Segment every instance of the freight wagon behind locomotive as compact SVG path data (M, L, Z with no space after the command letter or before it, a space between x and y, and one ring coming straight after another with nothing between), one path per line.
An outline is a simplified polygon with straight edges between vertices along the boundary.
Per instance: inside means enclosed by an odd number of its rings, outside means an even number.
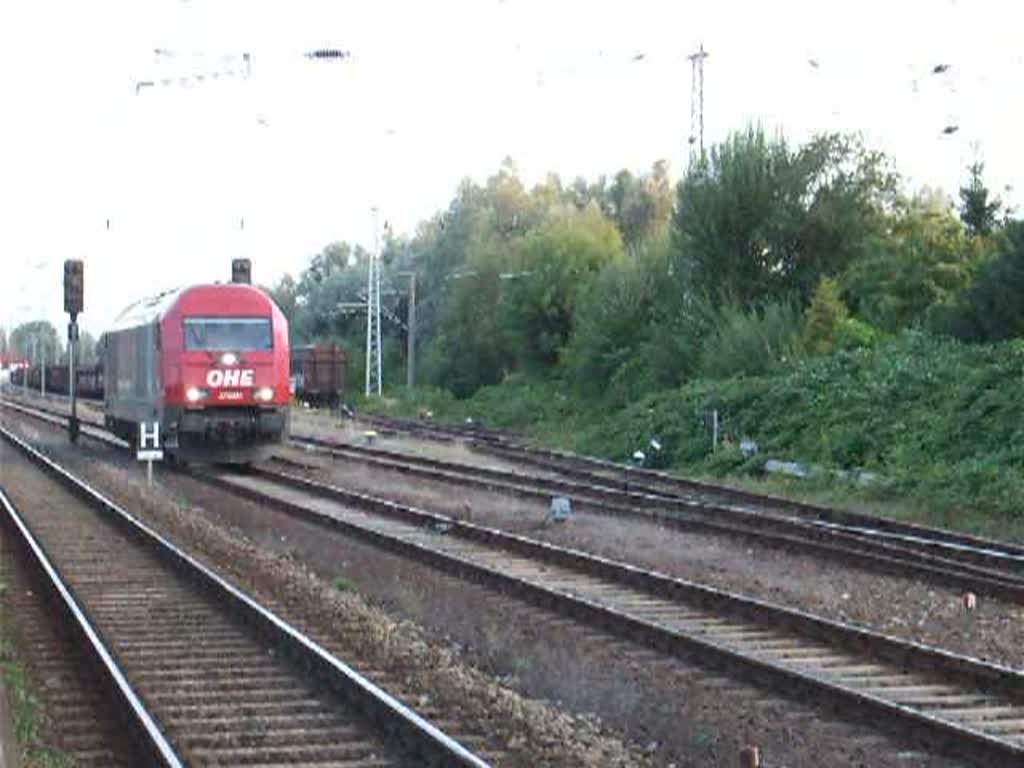
M80 367L76 370L76 389L78 396L87 399L102 399L104 386L102 365L97 364ZM43 389L42 368L39 364L12 370L9 383L17 387L29 387L34 393ZM45 392L66 395L70 394L68 383L68 369L66 365L46 365L45 370Z
M262 458L271 447L287 439L289 424L289 353L287 321L273 301L257 288L244 284L200 285L172 291L138 303L123 311L101 342L105 380L105 415L107 427L128 441L136 441L141 423L159 422L162 446L170 456L184 461L246 463Z
M293 390L297 400L315 405L323 405L336 406L344 395L347 359L344 350L333 344L314 345L293 347L291 354L291 377Z

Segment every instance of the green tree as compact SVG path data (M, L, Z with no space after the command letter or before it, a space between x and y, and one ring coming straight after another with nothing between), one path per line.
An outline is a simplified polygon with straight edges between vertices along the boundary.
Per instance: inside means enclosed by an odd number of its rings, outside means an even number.
M59 335L53 325L47 321L41 320L22 324L15 328L10 335L9 344L13 354L37 361L44 359L49 363L59 362L63 353L63 349Z
M507 238L522 234L536 224L543 215L543 208L536 205L519 178L517 167L511 157L506 157L499 169L498 173L488 179L485 188L485 195L490 221L488 222L490 230Z
M866 150L857 139L833 135L819 137L795 151L779 136L769 139L761 128L751 128L712 148L707 158L690 171L679 185L672 230L677 271L684 291L720 299L728 295L746 307L757 301L795 295L806 301L822 276L838 274L865 253L884 226L884 209L895 191L895 177L888 172L883 155Z
M580 211L593 202L604 213L610 217L613 216L614 211L608 193L607 179L603 174L593 182L588 182L584 177L577 177L565 192L565 198Z
M433 370L438 379L458 397L468 396L480 387L500 382L509 369L512 358L507 341L507 330L501 321L503 296L501 277L506 248L498 239L478 243L470 266L452 280L454 284L450 299L445 306L440 331L432 341L428 356L428 370Z
M1005 226L998 240L996 255L980 268L973 283L964 295L957 309L950 313L948 328L955 336L968 341L997 341L1024 336L1024 303L1020 300L1024 292L1024 221L1012 221Z
M290 333L295 336L299 322L298 286L294 278L289 274L284 274L275 286L263 288L281 310L289 322Z
M336 343L346 349L348 356L348 379L357 389L365 371L365 335L366 331L365 304L368 254L361 246L340 242L330 244L311 258L308 266L296 279L290 275L283 276L276 284L266 290L288 319L291 342L296 345L312 343ZM387 278L384 282L385 304L383 335L385 358L385 382L394 380L405 363L404 356L405 342L404 331L388 319L395 305L387 300ZM405 263L407 255L401 241L387 237L381 257L385 278ZM397 313L404 318L404 308Z
M359 329L365 328L365 317L350 305L366 302L366 253L361 247L342 242L330 244L311 259L309 267L302 273L297 284L288 277L282 279L272 293L273 298L281 300L282 309L293 326L291 336L297 343L336 342L346 339L357 341Z
M637 177L625 169L618 173L604 196L606 203L605 211L612 218L619 230L626 245L631 247L656 234L659 229L668 223L672 207L672 191L668 176L667 160L656 162L647 176Z
M666 283L668 260L667 241L647 242L631 255L614 259L604 266L596 276L582 285L577 299L572 336L565 352L565 363L579 392L587 396L597 396L607 391L610 385L617 389L623 384L625 398L637 394L639 389L654 388L652 369L643 360L644 346L648 343L662 288Z
M996 225L998 215L1002 207L1002 202L997 198L991 197L990 193L983 180L984 164L980 161L975 161L968 169L969 177L967 185L960 188L960 217L971 234L981 236L989 236L993 231Z
M843 292L856 314L876 326L891 332L916 324L922 324L943 307L952 305L970 283L974 271L985 256L984 244L980 239L968 237L963 225L951 212L952 202L941 193L925 190L912 198L901 198L889 220L889 231L878 239L870 254L850 265L841 279Z
M622 253L622 240L615 226L603 216L596 206L589 206L581 211L571 211L554 219L524 238L517 270L508 275L506 297L502 304L505 324L515 344L518 364L534 370L554 365L571 334L577 294L585 281Z
M302 279L306 284L307 291L310 285L319 285L329 280L332 276L345 271L351 266L350 261L354 261L353 249L345 242L336 242L328 245L319 253L312 258L309 265L303 274Z
M87 331L82 330L79 334L77 347L78 363L82 365L94 365L98 362L97 349L97 342L94 336Z
M0 359L5 360L8 356L9 353L8 348L7 331L5 327L0 327Z
M455 196L446 209L427 221L420 224L409 245L411 260L410 266L418 273L418 301L417 310L418 334L426 341L440 333L448 303L451 299L459 275L468 271L467 263L475 247L494 229L491 225L493 218L488 191L469 180L462 181Z
M831 352L836 347L842 325L849 318L849 311L841 299L839 285L833 278L823 277L816 288L807 311L804 338L806 348L813 354L823 354Z

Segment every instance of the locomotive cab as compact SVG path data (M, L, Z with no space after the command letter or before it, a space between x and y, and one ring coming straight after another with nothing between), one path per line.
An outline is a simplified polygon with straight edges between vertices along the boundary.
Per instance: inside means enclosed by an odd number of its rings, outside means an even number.
M184 347L181 357L181 374L184 404L168 407L169 441L192 456L212 451L222 456L252 453L251 449L281 441L288 432L288 409L275 404L275 398L280 401L280 384L277 380L272 316L192 316L183 317ZM284 395L287 404L288 392L285 384Z
M107 379L106 396L107 425L131 441L137 436L139 423L160 421L164 450L172 457L188 461L246 463L259 459L274 445L287 439L289 428L289 358L287 321L275 304L259 289L239 284L193 286L126 309L117 328L107 334L104 352Z

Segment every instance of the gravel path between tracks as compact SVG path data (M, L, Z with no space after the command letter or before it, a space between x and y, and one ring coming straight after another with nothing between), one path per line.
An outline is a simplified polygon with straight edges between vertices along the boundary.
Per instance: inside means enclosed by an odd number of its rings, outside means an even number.
M463 518L470 514L473 522L572 547L839 620L856 623L890 634L1018 668L1024 666L1024 606L989 598L979 599L975 612L964 612L961 593L906 577L875 573L823 557L770 548L723 536L673 530L639 520L580 513L563 525L546 525L547 505L505 494L406 476L399 472L321 456L296 448L288 448L280 454L321 468L304 474L363 492Z
M411 621L397 621L353 592L339 590L286 548L261 546L235 528L229 530L210 514L210 499L227 510L244 503L185 477L157 471L160 478L153 492L146 490L144 474L123 455L100 449L72 450L53 428L10 417L4 421L56 459L182 545L194 555L240 585L340 657L358 656L373 669L386 670L401 681L402 688L415 694L407 702L415 708L439 707L448 719L472 724L479 733L488 735L487 746L508 753L502 766L559 766L586 768L651 765L651 761L601 730L595 721L573 716L545 702L529 700L471 665L448 644L432 639ZM244 504L265 534L267 511ZM343 616L350 629L342 635L333 629ZM333 560L338 556L329 543L324 555ZM364 627L363 632L351 632L354 620ZM270 541L278 540L277 530L270 532ZM24 478L9 478L7 482L24 482Z
M524 471L520 464L475 452L464 442L459 440L447 441L426 440L407 435L389 435L376 438L373 444L385 446L391 450L434 459L470 464L507 471ZM348 419L339 419L321 411L309 412L293 408L291 430L298 436L307 436L359 445L366 445L366 431L376 430L375 426ZM552 473L533 467L530 471L538 475L554 477L556 473Z

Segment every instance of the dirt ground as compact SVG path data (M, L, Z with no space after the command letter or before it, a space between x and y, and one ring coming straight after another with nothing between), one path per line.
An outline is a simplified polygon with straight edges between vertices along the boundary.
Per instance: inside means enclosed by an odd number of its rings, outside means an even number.
M643 521L579 512L564 524L546 524L548 505L495 492L471 488L454 488L450 485L299 450L289 450L282 455L322 468L309 474L348 488L463 518L471 509L472 521L654 569L672 575L844 621L853 622L890 634L1017 668L1024 666L1024 606L982 597L973 613L963 612L960 593L910 578L876 573L814 555L751 546L750 542L721 536L675 530Z

